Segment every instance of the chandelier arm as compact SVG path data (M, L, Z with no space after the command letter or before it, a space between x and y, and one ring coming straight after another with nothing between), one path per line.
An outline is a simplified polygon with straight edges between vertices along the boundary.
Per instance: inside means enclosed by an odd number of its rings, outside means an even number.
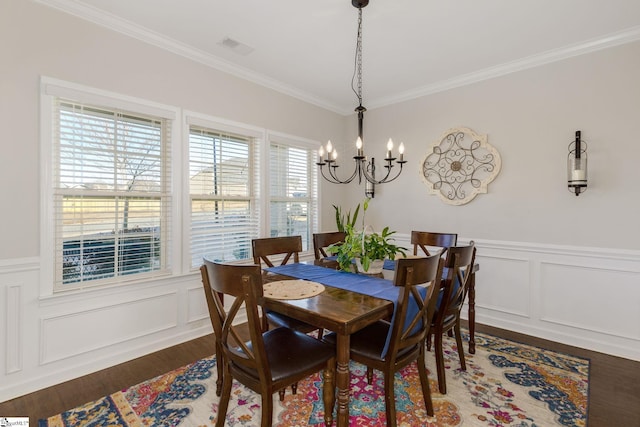
M320 169L320 172L323 178L327 181L334 184L342 184L343 182L334 179L332 178L334 177L325 175L323 165L319 165ZM330 165L329 168L329 172L331 172L330 169Z
M390 180L389 177L391 173L391 169L395 166L391 164L389 164L382 167L387 168L387 172L382 179L377 179L367 172L367 168L363 168L363 174L365 179L369 182L373 184L382 184L386 183L391 182L398 178L402 171L402 167L405 162L397 162L400 166L396 174Z
M335 184L347 184L353 181L353 180L359 173L359 164L357 164L352 175L348 178L344 180L340 179L335 172L335 166L333 170L331 165L328 166L329 177L326 176L321 165L320 169L321 173L324 178L328 181Z

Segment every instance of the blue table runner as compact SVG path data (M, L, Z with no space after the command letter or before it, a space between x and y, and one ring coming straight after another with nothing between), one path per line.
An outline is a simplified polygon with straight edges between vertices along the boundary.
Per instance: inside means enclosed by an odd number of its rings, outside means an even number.
M294 278L312 281L337 288L372 296L387 300L393 302L394 308L391 324L395 321L398 299L402 288L393 285L391 281L385 279L335 270L310 264L294 263L280 266L265 268L265 270L274 273L285 275ZM415 316L419 309L415 300L411 297L409 303L405 320L404 329L408 328L411 319ZM381 355L383 358L387 353L390 342L391 334L391 327ZM423 296L426 295L427 288L423 287L418 287ZM415 328L421 328L420 323Z

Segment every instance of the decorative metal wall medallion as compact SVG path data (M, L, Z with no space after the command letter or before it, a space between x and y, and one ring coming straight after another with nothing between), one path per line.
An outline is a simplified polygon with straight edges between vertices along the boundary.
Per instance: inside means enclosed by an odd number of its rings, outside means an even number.
M446 132L432 145L429 153L420 163L420 174L430 193L438 195L445 202L452 205L462 205L468 203L479 193L486 193L488 184L494 180L501 168L501 158L496 149L487 142L487 135L479 135L469 128L460 127L451 129Z

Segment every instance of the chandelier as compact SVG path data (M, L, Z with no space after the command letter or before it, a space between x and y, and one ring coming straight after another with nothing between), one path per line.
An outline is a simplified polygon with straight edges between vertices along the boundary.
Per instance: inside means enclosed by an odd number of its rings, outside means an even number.
M358 137L356 143L356 154L353 158L355 162L355 168L351 176L345 179L340 179L337 172L338 164L338 154L331 141L327 142L326 147L319 147L319 160L317 164L324 179L335 184L348 184L358 177L358 182L362 183L363 177L365 180L365 193L367 197L374 197L375 184L381 184L393 181L399 176L405 163L404 156L404 143L400 144L398 148L399 157L393 157L393 139L388 139L386 155L383 161L383 166L386 170L380 179L376 179L376 171L375 158L368 159L364 153L363 132L363 120L366 109L362 104L362 8L368 5L369 0L352 0L352 5L358 9L358 25L354 76L352 80L352 89L358 98L358 105L355 109L358 119ZM392 174L394 162L400 167ZM353 81L357 77L357 85L355 88Z

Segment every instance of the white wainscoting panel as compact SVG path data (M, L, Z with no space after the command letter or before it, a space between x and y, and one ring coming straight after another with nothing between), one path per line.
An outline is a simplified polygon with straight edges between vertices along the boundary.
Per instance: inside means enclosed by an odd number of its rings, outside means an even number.
M169 293L88 310L81 310L49 317L41 318L41 364L45 364L97 350L176 327L178 314L178 298L175 292Z
M210 326L209 314L203 287L201 285L196 287L190 287L187 291L187 323L199 322L206 318L206 323Z
M491 273L491 286L483 286L486 281L482 281L483 287L476 287L476 309L482 308L488 310L527 318L531 317L531 297L530 262L525 258L517 258L506 255L477 255L476 261L481 268L475 275L480 278L486 271Z
M198 272L168 277L134 285L42 297L39 293L40 259L0 260L0 341L3 347L0 353L0 402L96 371L207 334L212 330ZM523 242L475 240L477 248L477 261L480 267L476 277L476 322L631 359L640 361L640 251L546 245ZM410 235L395 235L398 245L410 247ZM459 238L460 244L468 242L468 238Z
M639 274L635 272L617 270L607 267L561 264L544 261L541 265L541 274L540 293L542 302L540 316L542 321L598 333L634 340L640 340L640 287Z
M5 366L5 373L10 374L22 370L22 314L23 310L22 301L23 284L13 284L6 287L6 298L5 311L6 315Z

